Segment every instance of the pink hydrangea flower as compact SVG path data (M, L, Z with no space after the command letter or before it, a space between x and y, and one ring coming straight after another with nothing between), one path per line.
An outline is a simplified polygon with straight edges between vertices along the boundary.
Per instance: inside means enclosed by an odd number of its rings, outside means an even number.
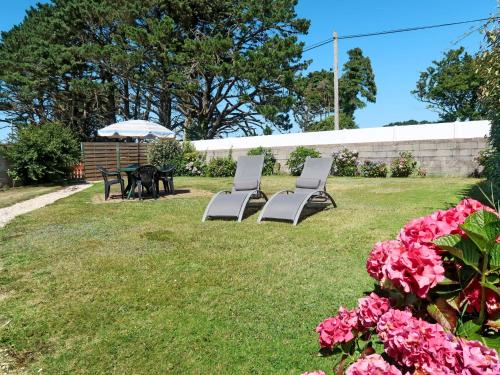
M491 374L500 374L500 362L496 351L485 346L481 343L477 341L469 341L462 339L458 339L458 347L459 353L458 357L460 362L461 374L466 375Z
M447 334L439 324L432 324L422 320L413 317L410 312L391 309L381 317L377 325L377 330L379 338L383 342L386 353L398 363L409 368L414 368L417 373L432 374L455 374L457 370L456 344L453 336Z
M404 247L400 241L391 240L393 241L388 241L380 242L376 243L371 252L368 258L366 265L367 272L375 279L379 281L383 279L384 275L384 266L388 263L398 259L401 254L406 251Z
M316 370L316 371L311 372L307 372L300 374L303 375L326 375L326 373L320 370Z
M358 321L360 328L368 328L375 327L379 319L384 313L388 311L390 307L390 303L388 299L384 297L379 297L376 293L372 293L368 296L358 300Z
M358 323L357 310L348 310L340 306L338 316L327 318L317 326L316 331L319 335L319 340L321 348L332 348L337 344L350 341L352 340L357 332Z
M399 240L408 246L416 242L423 244L432 245L432 241L439 237L450 234L459 225L454 225L452 221L445 220L447 212L439 210L430 215L412 220L402 229L399 235Z
M386 362L380 355L376 354L372 354L361 359L349 366L346 371L346 375L368 375L366 374L375 375L402 375L401 371L394 366Z
M438 283L444 279L444 269L442 263L442 259L434 248L418 243L411 243L407 248L400 241L387 241L377 243L370 254L367 261L367 270L370 275L383 283L387 280L391 281L393 285L400 288L406 293L414 293L421 298L425 298L431 288L435 287Z
M438 283L444 279L444 269L441 258L433 248L423 245L417 243L413 243L395 261L388 262L384 269L385 277L391 281L395 286L399 286L406 293L413 293L421 298L425 298L431 288L435 287Z

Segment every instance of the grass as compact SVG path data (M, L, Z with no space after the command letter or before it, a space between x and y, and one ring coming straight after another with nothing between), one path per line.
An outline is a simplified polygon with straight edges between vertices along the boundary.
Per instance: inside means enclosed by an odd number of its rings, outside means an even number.
M12 188L8 188L4 190L0 190L0 208L6 207L12 205L16 203L30 199L40 195L52 192L57 190L61 187L58 185L41 185L37 186L23 186Z
M329 182L329 188L340 207L309 216L296 227L280 222L256 223L256 212L241 223L226 221L199 222L211 192L230 185L230 179L176 178L176 188L192 192L158 200L102 203L102 184L16 219L0 231L0 347L8 350L18 366L25 366L31 373L41 369L48 374L88 373L145 374L190 373L198 374L281 373L295 374L319 368L330 371L335 359L318 357L317 339L314 329L322 319L335 313L339 305L355 306L357 299L374 285L363 268L368 253L376 241L393 238L404 223L413 218L456 203L477 180L456 178L390 179L333 178ZM292 177L264 177L262 189L268 193L293 186Z

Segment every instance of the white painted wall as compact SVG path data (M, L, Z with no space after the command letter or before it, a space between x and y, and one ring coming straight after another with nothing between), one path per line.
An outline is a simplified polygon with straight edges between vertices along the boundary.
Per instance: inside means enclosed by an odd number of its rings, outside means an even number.
M282 134L264 136L242 137L236 137L208 140L201 140L192 142L198 151L222 150L231 148L238 149L248 149L258 147L285 147L289 146L361 143L421 140L455 139L474 138L482 138L490 134L490 121L471 121L469 122L460 122L403 126L355 129L349 129L334 131Z

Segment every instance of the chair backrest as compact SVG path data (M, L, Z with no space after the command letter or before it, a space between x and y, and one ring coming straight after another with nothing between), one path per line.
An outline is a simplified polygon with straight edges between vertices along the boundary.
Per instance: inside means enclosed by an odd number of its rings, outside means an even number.
M329 157L315 158L307 157L301 174L297 179L295 192L320 190L323 191L326 189L326 182L330 172L333 161L333 158Z
M101 172L104 182L107 182L108 180L108 173L107 169L101 166L97 166L96 170L97 169L100 173Z
M237 163L237 167L235 175L233 182L233 186L232 191L249 191L259 189L263 165L264 165L264 155L257 155L255 156L239 156Z
M157 171L156 167L152 165L145 165L138 167L136 173L141 182L142 186L150 186L155 183L154 182L155 174L156 176Z

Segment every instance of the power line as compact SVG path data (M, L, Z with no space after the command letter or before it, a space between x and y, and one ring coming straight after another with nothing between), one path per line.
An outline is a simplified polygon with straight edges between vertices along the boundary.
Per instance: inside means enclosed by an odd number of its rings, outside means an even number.
M338 37L339 40L344 39L350 39L381 35L391 34L405 32L421 30L443 27L477 22L489 20L491 18L482 18L480 19L471 20L456 22L448 23L433 25L421 26L408 28L404 28L391 30L376 32L361 34L356 34L341 36ZM308 47L304 48L303 53L330 43L333 41L333 38L329 38L329 39L316 43ZM498 19L498 17L493 17L493 19Z

